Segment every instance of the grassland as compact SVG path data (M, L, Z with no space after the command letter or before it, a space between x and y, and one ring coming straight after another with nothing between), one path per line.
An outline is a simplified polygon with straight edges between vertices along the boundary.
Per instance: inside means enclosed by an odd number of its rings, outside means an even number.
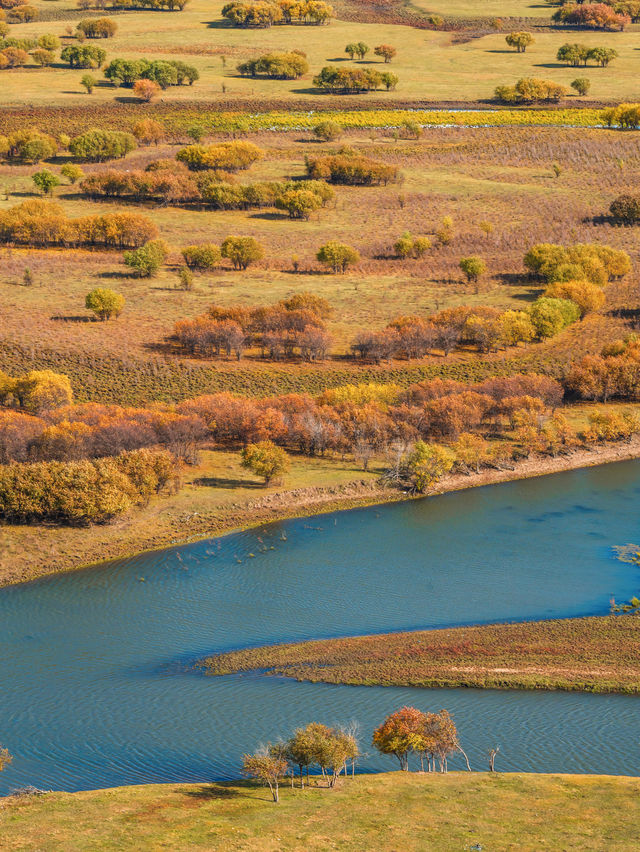
M552 689L593 692L640 694L640 620L634 617L607 616L564 620L479 626L324 640L240 650L207 658L204 662L207 673L214 675L259 670L267 674L315 682L412 687L462 687L508 689Z
M639 779L601 776L453 773L447 775L392 773L352 778L333 791L313 787L305 791L282 788L279 806L268 803L268 791L246 783L150 785L75 793L55 793L36 798L3 800L3 848L10 852L110 852L130 850L189 852L293 852L331 848L354 852L372 848L379 852L434 850L448 852L482 848L494 852L532 852L539 849L625 852L636 847Z
M525 76L547 77L567 86L576 76L576 69L556 63L557 48L566 41L576 41L576 32L548 27L551 10L543 3L530 6L525 2L472 4L465 0L457 0L454 4L424 0L404 8L404 14L417 13L423 24L426 10L444 13L445 18L471 16L489 21L493 15L529 17L536 42L522 55L506 47L504 32L488 30L488 35L460 41L454 33L380 22L387 7L366 8L366 21L336 20L327 27L275 27L263 30L245 30L231 27L220 17L223 1L192 0L182 13L124 12L116 14L119 29L115 37L102 44L109 56L131 59L147 56L182 59L196 66L202 78L195 86L174 87L161 96L169 103L208 101L222 97L227 100L279 101L298 100L330 106L333 97L320 95L311 80L324 64L349 61L343 51L346 43L362 40L372 47L384 43L398 46L398 55L391 66L401 81L394 92L352 96L359 106L375 99L391 104L406 100L422 101L474 100L492 98L495 86ZM60 64L52 69L29 68L3 71L3 104L67 105L131 99L128 89L115 89L106 81L89 97L80 86L81 73ZM620 55L612 67L586 69L592 84L591 99L630 99L637 95L637 35L640 25L632 25L623 33L579 32L581 43L614 47ZM297 81L252 80L237 76L236 63L262 52L299 48L307 53L311 72ZM52 32L65 37L66 27L87 16L67 0L35 0L43 20L11 27L18 38ZM351 10L348 3L338 9L343 19ZM364 64L381 65L370 54Z

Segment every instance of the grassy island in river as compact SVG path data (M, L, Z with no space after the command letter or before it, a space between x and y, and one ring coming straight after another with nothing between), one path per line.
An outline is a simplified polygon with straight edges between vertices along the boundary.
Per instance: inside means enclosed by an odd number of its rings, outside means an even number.
M487 625L322 640L245 649L209 657L203 662L209 674L220 675L262 669L266 674L289 677L304 681L367 685L422 687L462 687L520 689L558 689L574 691L640 693L640 620L634 616L608 616L522 623Z

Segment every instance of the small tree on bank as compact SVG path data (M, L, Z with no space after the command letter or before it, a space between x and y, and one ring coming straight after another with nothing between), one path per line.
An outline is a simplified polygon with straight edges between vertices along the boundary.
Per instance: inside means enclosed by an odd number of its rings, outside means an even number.
M286 774L288 767L288 763L284 757L271 753L271 746L264 750L252 755L245 754L243 760L244 774L259 781L270 789L274 803L279 803L279 783Z
M269 440L248 444L241 452L241 463L243 467L248 469L264 479L264 484L268 485L273 479L286 473L290 465L288 454L282 449Z

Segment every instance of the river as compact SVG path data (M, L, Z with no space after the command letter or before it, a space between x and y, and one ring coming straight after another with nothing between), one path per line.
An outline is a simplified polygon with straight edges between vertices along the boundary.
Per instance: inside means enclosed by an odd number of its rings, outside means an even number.
M42 788L73 790L146 782L211 780L238 777L242 753L310 721L358 724L365 753L362 770L395 769L393 760L375 755L369 745L372 728L390 711L404 704L452 712L474 769L485 769L487 749L500 744L498 770L640 774L640 698L565 693L353 687L303 683L253 674L211 679L192 667L193 662L210 652L273 642L439 626L607 613L611 596L624 601L640 591L640 568L615 559L611 546L640 541L640 462L633 461L457 492L423 500L300 519L136 557L0 590L0 643L3 675L0 693L0 742L12 752L15 761L0 775L0 793L29 783Z

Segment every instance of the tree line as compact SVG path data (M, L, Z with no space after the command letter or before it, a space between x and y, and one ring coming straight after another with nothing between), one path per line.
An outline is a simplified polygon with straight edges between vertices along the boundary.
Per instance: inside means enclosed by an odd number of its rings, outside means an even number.
M221 14L231 25L246 28L266 28L276 25L317 25L328 24L335 14L332 6L322 0L232 0L222 8Z

